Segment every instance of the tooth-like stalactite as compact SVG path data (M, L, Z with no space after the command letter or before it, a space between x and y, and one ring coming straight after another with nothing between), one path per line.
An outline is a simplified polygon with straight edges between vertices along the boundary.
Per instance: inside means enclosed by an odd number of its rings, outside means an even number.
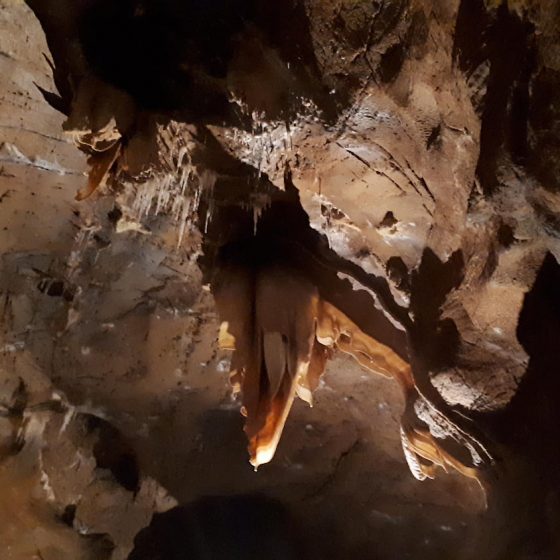
M315 339L315 328L319 298L315 287L297 272L280 267L270 266L251 272L241 267L231 267L223 276L223 282L214 288L214 293L218 309L223 321L220 331L220 347L236 350L232 356L231 379L233 384L243 391L243 413L246 418L245 429L249 442L250 461L256 467L271 460L275 452L285 423L296 394L310 402L312 392L316 387L325 364L328 350L320 346Z
M315 289L307 280L295 273L278 267L272 267L259 270L251 278L237 271L224 288L217 290L217 301L222 317L232 318L222 330L234 339L235 351L232 361L232 373L234 381L240 382L243 393L243 405L246 418L245 430L248 438L251 463L256 467L272 459L299 384L305 386L315 339L314 327L318 297Z
M233 266L223 271L221 282L214 286L216 304L223 321L220 330L220 347L232 350L231 380L235 390L243 392L242 412L246 418L245 429L249 442L250 461L256 467L272 459L296 394L310 404L329 357L337 349L349 354L368 370L396 380L402 388L406 404L401 423L401 438L406 459L414 476L421 480L434 477L436 467L452 467L468 477L477 477L478 470L466 465L445 450L415 413L414 404L423 397L417 391L409 364L388 347L366 334L347 316L332 304L321 299L316 288L301 274L287 267L271 266L254 269Z
M78 191L75 199L79 201L88 197L97 189L105 184L116 161L121 158L123 143L123 134L132 127L135 120L136 110L135 102L129 95L94 76L82 76L75 88L69 115L63 126L66 133L74 142L78 148L88 154L88 164L90 168L87 185Z
M87 161L90 168L87 185L83 188L79 190L76 196L76 200L80 201L89 197L98 188L104 186L109 176L110 171L120 154L121 150L121 143L117 142L106 150L101 152L96 152L89 156Z
M318 297L316 288L302 276L292 271L279 267L269 267L258 271L255 288L255 315L254 342L257 359L255 375L259 383L259 402L247 403L247 432L251 462L255 467L272 459L299 385L304 386L313 354Z

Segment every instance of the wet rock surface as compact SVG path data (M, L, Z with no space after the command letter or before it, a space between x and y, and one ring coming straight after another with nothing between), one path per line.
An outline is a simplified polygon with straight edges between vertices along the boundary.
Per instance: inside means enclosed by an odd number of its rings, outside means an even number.
M560 12L555 0L437 2L397 0L370 2L311 0L229 2L0 0L0 480L0 548L7 559L134 559L226 557L213 540L227 543L233 557L304 558L554 558L558 552L556 359L560 337L559 277L558 110ZM296 400L273 460L255 473L248 463L242 415L243 396L232 396L228 381L233 355L217 345L222 320L214 300L218 281L230 258L250 272L264 263L297 268L323 299L351 320L361 334L381 343L411 366L415 400L390 380L373 374L335 345L310 407ZM399 435L404 419L430 437L430 452L449 458L433 480L416 481L408 470ZM455 472L458 464L475 471L478 483ZM252 517L271 519L253 534L249 537Z

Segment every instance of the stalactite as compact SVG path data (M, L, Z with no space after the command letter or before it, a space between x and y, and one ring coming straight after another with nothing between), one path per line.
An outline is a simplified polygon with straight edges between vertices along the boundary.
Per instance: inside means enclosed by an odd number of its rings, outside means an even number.
M367 335L348 317L333 305L320 297L317 289L301 272L278 264L254 269L229 266L222 271L214 289L215 300L222 321L219 338L220 348L234 351L230 375L234 391L242 394L246 434L249 441L250 463L256 467L272 460L296 394L311 405L313 393L332 353L338 350L350 354L365 369L395 380L402 389L405 399L405 411L401 421L401 436L404 453L414 476L421 480L434 477L436 465L446 470L450 467L471 478L478 478L477 463L466 464L444 449L415 412L415 402L424 399L416 388L410 366L390 348Z

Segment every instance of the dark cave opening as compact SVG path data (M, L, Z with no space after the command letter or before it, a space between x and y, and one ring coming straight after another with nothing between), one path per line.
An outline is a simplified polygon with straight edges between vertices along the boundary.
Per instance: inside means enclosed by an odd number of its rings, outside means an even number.
M162 514L156 514L149 527L141 531L135 539L135 547L128 560L181 560L185 558L199 560L255 560L265 558L272 560L303 560L311 557L306 554L301 528L286 508L279 502L261 495L241 495L237 496L216 496L200 498L190 505L178 507Z
M232 52L234 35L241 31L251 12L250 2L239 0L235 2L221 0L189 2L182 2L174 0L154 1L129 0L116 3L109 0L101 0L91 4L83 13L79 27L81 40L86 58L91 66L102 78L128 92L146 108L162 110L174 110L186 108L199 115L208 113L223 114L227 104L221 82L225 78Z

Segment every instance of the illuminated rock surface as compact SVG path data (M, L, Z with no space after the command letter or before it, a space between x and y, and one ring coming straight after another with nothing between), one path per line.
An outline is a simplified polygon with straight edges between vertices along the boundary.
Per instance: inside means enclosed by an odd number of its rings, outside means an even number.
M222 543L234 558L415 558L507 559L554 558L560 553L557 437L560 346L560 131L560 6L554 0L498 1L215 0L207 2L139 0L0 0L0 558L11 560L135 559L226 557Z

